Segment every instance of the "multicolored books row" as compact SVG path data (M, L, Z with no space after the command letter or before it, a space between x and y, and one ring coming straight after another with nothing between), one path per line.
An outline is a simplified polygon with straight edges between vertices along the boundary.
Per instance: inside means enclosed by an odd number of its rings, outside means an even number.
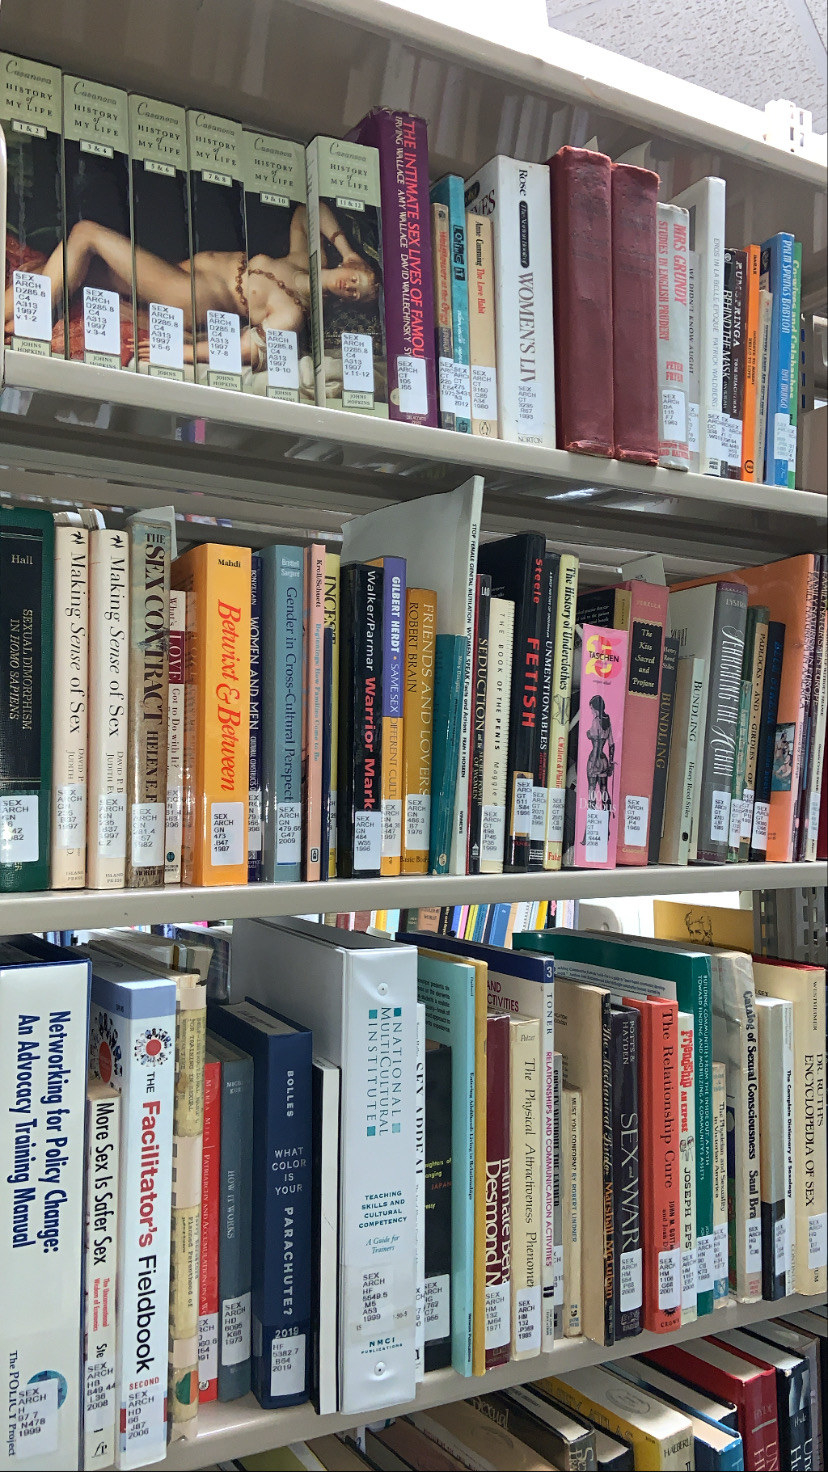
M232 389L505 439L779 485L795 485L798 404L801 248L788 233L742 250L725 249L725 181L709 177L690 184L671 204L658 203L658 174L586 149L563 147L547 164L496 156L468 180L452 174L430 185L427 121L385 108L373 108L344 140L317 136L308 146L245 129L235 121L141 96L8 54L0 54L0 114L9 142L5 335L13 349Z
M357 1472L361 1469L428 1469L433 1472L484 1466L502 1472L547 1472L551 1469L691 1469L701 1472L743 1472L747 1468L821 1467L828 1359L828 1321L823 1310L802 1312L665 1350L542 1380L412 1413L408 1416L242 1458L234 1466L254 1472L291 1472L306 1469Z
M684 1327L729 1301L781 1300L793 1292L824 1296L828 1273L825 1174L825 970L702 945L555 929L513 933L511 950L432 932L381 936L299 920L239 920L232 929L230 987L210 985L208 931L92 933L85 947L63 949L35 936L15 936L0 948L0 1075L8 1166L0 1186L0 1222L4 1223L3 1456L32 1455L45 1469L161 1461L168 1439L197 1435L199 1400L233 1399L250 1389L267 1409L305 1402L359 1420L413 1400L421 1376L448 1364L465 1377L552 1351L559 1338L584 1335L603 1346ZM31 1315L33 1300L50 1302L49 1316Z
M809 554L668 589L658 557L629 565L619 586L578 592L578 557L549 550L542 532L529 532L479 545L482 483L476 476L456 491L390 506L346 523L339 554L319 543L246 548L204 543L176 557L174 513L136 513L125 531L105 529L100 514L0 508L0 656L10 692L0 711L0 889L143 887L181 882L199 885L405 874L494 873L668 863L817 858L828 695L828 558Z

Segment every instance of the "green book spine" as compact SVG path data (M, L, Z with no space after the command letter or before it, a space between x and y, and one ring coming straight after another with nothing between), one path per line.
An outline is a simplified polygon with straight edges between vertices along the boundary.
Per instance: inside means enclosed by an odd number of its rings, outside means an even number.
M696 1214L699 1260L698 1316L713 1312L712 1266L713 1262L712 1077L712 978L710 958L702 952L634 938L621 939L563 930L514 934L512 944L515 949L526 949L553 955L566 978L610 988L616 1001L622 997L671 997L673 989L679 1010L693 1013L695 1021L694 1034L696 1150Z
M800 376L801 328L800 324L802 267L802 243L795 241L793 251L791 350L790 399L789 415L791 428L787 483L789 488L795 488L797 463L796 450L796 432L798 421L798 411L800 396Z
M49 888L51 765L53 675L53 594L54 528L52 514L37 510L0 508L0 793L0 891L29 891Z
M435 676L433 738L432 801L430 830L429 873L444 874L448 872L455 789L460 744L462 699L465 678L466 640L461 636L437 634L435 642Z

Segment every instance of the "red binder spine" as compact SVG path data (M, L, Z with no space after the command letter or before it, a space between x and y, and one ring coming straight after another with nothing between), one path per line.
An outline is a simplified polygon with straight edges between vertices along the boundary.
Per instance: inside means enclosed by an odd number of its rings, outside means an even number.
M585 149L564 147L549 161L550 175L554 310L556 415L558 446L562 449L610 457L613 453L612 260L611 180L612 164L608 156Z
M658 457L657 277L657 195L659 179L656 173L628 165L613 164L611 179L612 219L612 292L614 447L615 458L656 465Z

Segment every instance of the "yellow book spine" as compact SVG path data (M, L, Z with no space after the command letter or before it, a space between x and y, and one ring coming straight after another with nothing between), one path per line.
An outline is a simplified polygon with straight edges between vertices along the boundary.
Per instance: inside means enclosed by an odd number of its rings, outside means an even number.
M692 1466L688 1455L693 1444L688 1434L682 1431L667 1437L659 1437L648 1432L627 1417L622 1410L593 1398L584 1391L562 1379L549 1377L538 1382L539 1386L574 1411L610 1433L630 1443L633 1449L636 1472L661 1472L669 1468L688 1469ZM625 1383L621 1382L617 1393L619 1401L643 1398L632 1396ZM688 1452L687 1459L682 1460L682 1451Z
M472 1369L475 1376L485 1375L486 1211L486 1122L487 1118L486 1055L488 968L486 962L478 961L475 965L475 1083L474 1216L473 1321L473 1340Z
M182 865L184 881L199 885L238 884L247 883L247 808L249 791L250 621L251 550L204 543L175 560L172 585L188 594L188 628L187 675L191 685L185 698L185 840Z
M329 846L327 874L329 878L336 878L337 854L337 778L338 744L339 678L339 606L340 555L326 551L325 561L324 626L333 631L331 689L331 733Z
M433 709L437 600L434 591L409 587L406 596L404 693L404 715L402 749L402 795L403 801L402 870L403 874L423 874L427 873L430 826Z

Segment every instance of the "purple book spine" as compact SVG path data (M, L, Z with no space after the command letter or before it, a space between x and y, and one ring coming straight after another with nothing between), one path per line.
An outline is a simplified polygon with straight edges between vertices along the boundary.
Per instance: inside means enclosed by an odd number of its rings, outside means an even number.
M427 126L423 118L378 107L370 112L350 133L349 138L378 149L381 187L383 277L388 363L389 412L390 418L437 427L438 419L435 354L430 195Z

